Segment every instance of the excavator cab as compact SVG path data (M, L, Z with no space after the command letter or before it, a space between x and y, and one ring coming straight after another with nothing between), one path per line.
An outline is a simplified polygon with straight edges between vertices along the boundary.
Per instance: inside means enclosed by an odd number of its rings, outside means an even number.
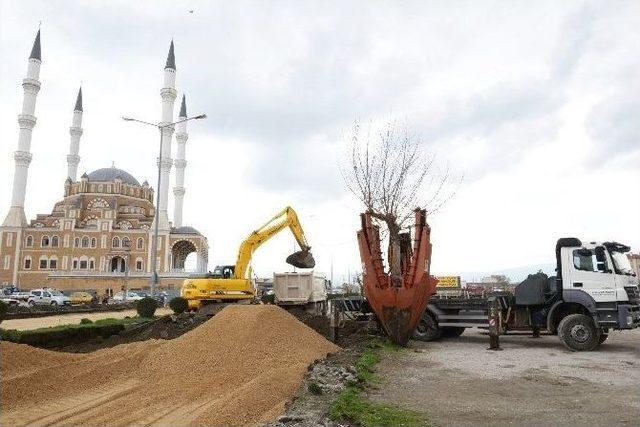
M234 277L235 270L235 266L233 265L224 265L222 266L216 266L212 274L212 278L228 279Z

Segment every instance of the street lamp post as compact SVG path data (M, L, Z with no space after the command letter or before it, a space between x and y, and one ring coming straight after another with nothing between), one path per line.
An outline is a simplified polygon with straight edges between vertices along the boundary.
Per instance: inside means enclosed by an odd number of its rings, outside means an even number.
M128 287L128 283L130 267L131 251L131 244L129 239L125 240L123 238L123 245L126 256L125 261L124 281L123 284L123 300L125 303L127 299Z
M148 122L125 116L121 118L126 121L136 122L155 127L159 130L160 135L158 164L158 171L156 193L155 201L154 232L152 244L152 256L151 260L152 264L152 269L150 281L150 288L151 296L155 297L155 289L158 283L157 262L157 245L159 230L159 203L161 180L162 148L162 133L163 129L177 124L196 119L202 119L206 118L206 114L199 115L183 119L172 123L159 124Z

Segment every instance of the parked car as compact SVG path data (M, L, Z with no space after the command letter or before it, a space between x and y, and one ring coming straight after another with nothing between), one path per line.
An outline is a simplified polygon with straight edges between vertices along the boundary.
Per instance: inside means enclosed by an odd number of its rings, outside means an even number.
M94 298L90 293L86 292L73 292L70 296L71 305L72 304L90 304L93 302Z
M62 292L54 289L45 288L43 289L35 289L30 291L30 295L28 301L29 306L42 305L60 306L65 305L70 305L71 301L69 297L65 296Z
M19 304L19 300L8 297L4 296L0 296L0 301L4 302L6 304L11 307L12 306L18 306Z
M116 302L131 301L137 301L143 299L143 296L131 291L127 291L126 295L126 299L125 298L124 292L119 292L114 295L111 299L112 302Z
M9 295L10 298L19 300L20 301L27 302L30 297L31 297L31 293L28 291L17 291Z

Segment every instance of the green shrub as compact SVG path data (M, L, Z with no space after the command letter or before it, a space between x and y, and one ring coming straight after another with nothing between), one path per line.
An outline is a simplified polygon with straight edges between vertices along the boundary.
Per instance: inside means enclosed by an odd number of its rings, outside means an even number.
M174 297L169 303L170 308L172 309L175 314L180 314L184 312L188 309L188 302L185 298L179 297Z
M0 329L0 339L9 341L47 348L54 348L76 343L83 342L97 337L101 337L105 338L120 333L124 328L124 324L118 324L98 325L92 322L91 324L69 325L62 325L54 327L23 331Z
M321 395L323 392L323 390L321 386L316 382L310 382L308 385L308 390L311 394L316 395Z
M87 318L83 318L80 320L80 324L92 324L93 322L93 321Z
M137 312L140 317L147 318L151 318L153 317L158 306L158 304L156 300L150 297L145 297L137 302L136 307Z
M2 301L0 301L0 323L3 320L6 313L8 309L8 304Z
M266 293L261 296L261 301L265 304L275 304L275 293L267 294Z

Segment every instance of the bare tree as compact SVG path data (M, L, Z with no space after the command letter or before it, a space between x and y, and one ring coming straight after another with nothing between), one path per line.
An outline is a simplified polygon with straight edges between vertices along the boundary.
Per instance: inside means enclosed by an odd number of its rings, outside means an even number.
M350 135L349 158L348 164L342 167L343 176L349 189L363 204L372 217L385 224L388 234L389 244L387 256L394 284L399 284L401 280L401 236L403 229L407 229L415 208L425 208L429 214L435 212L454 195L454 191L449 191L450 172L446 164L443 169L437 167L434 156L425 151L425 143L417 136L413 134L405 123L397 120L390 120L378 129L371 123L365 129L356 121Z

